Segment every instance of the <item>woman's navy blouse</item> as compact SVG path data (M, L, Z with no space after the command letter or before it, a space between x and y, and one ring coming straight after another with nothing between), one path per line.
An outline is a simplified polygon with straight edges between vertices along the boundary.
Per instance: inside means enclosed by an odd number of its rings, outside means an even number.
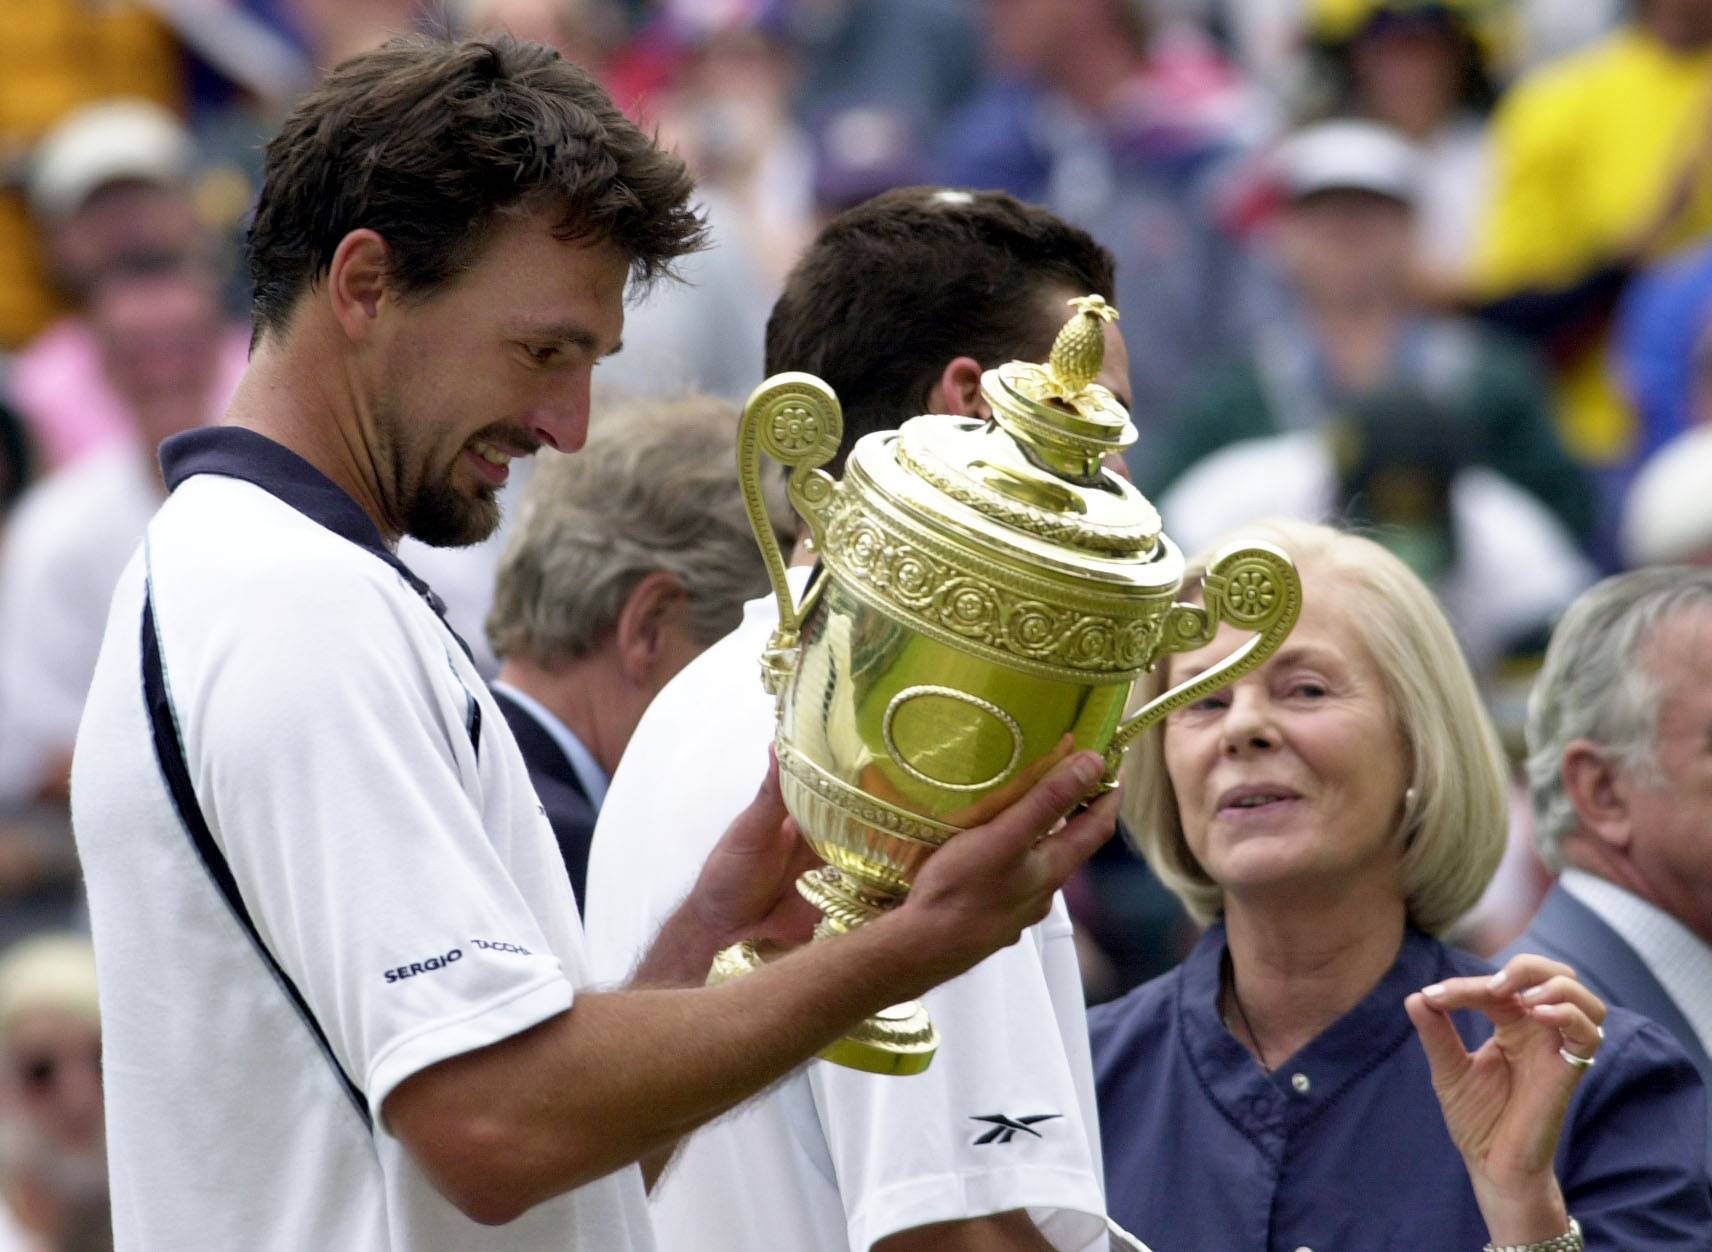
M1215 924L1179 968L1090 1013L1109 1212L1156 1252L1475 1252L1488 1240L1466 1172L1440 1116L1425 1056L1402 1004L1408 994L1449 977L1491 972L1491 967L1411 929L1391 970L1362 1002L1268 1076L1221 1022L1218 1004L1225 931ZM1662 1027L1613 1007L1600 1052L1572 1100L1556 1161L1570 1213L1581 1222L1588 1248L1605 1252L1705 1252L1712 1247L1712 1189L1706 1176L1707 1095L1692 1064ZM1493 1033L1484 1016L1458 1012L1457 1027L1471 1049Z

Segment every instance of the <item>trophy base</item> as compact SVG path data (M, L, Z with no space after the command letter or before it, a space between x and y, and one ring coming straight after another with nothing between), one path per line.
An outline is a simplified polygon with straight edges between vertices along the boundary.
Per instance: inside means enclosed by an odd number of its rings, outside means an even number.
M912 1000L881 1010L816 1054L822 1059L848 1068L875 1074L905 1076L923 1072L929 1067L938 1047L938 1034L921 1003ZM754 943L745 940L716 954L707 982L712 985L747 974L766 962Z

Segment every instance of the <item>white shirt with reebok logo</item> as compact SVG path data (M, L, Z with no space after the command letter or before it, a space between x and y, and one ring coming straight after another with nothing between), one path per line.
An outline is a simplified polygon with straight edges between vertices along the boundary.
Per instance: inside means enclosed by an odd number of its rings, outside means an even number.
M1082 988L1067 909L1059 895L1047 919L970 971L923 997L941 1035L941 1048L925 1073L907 1077L875 1076L814 1060L752 1101L688 1137L649 1198L662 1248L709 1252L788 1248L795 1252L865 1252L891 1233L1026 1208L1049 1243L1064 1252L1107 1247L1101 1162ZM758 661L778 618L771 597L749 603L739 628L688 665L650 705L616 770L592 840L585 918L596 976L605 982L627 978L659 925L684 897L725 826L751 800L765 770L775 723L773 700L761 688ZM791 570L794 594L801 596L808 570Z

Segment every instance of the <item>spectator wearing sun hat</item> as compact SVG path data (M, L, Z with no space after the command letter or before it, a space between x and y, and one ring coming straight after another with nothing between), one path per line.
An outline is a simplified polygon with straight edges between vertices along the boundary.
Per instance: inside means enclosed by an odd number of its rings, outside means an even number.
M1282 203L1267 239L1284 288L1284 310L1259 329L1247 351L1211 371L1190 398L1165 444L1153 448L1145 488L1161 489L1202 458L1230 443L1277 433L1330 429L1364 398L1391 390L1425 396L1453 427L1466 463L1487 466L1538 499L1581 541L1592 526L1592 500L1586 481L1557 440L1544 384L1529 358L1509 341L1468 322L1430 314L1416 304L1410 281L1419 180L1416 149L1393 131L1365 121L1335 120L1304 128L1282 143L1271 161Z

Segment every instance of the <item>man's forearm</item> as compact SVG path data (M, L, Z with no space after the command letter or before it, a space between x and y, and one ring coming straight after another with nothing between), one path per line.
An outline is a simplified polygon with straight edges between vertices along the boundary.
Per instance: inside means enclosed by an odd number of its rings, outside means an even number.
M921 946L932 941L912 919L891 916L825 943L810 946L738 980L697 990L635 990L579 996L569 1012L494 1046L444 1062L403 1083L386 1102L388 1122L444 1192L473 1216L504 1222L548 1198L651 1154L757 1092L892 1000L919 994L942 976L920 960ZM513 1165L496 1173L491 1164L497 1150Z
M640 1159L768 1085L879 1008L921 994L1009 942L1047 914L1053 893L1110 833L1118 797L1109 793L1045 837L1097 780L1104 763L1093 753L1077 753L991 821L949 842L927 861L905 904L843 936L810 945L720 986L578 995L569 1012L502 1042L433 1065L401 1083L385 1100L383 1119L447 1197L478 1221L507 1222L542 1200ZM712 925L680 910L671 924L690 928L657 944L650 965L656 976L699 970L722 939Z

